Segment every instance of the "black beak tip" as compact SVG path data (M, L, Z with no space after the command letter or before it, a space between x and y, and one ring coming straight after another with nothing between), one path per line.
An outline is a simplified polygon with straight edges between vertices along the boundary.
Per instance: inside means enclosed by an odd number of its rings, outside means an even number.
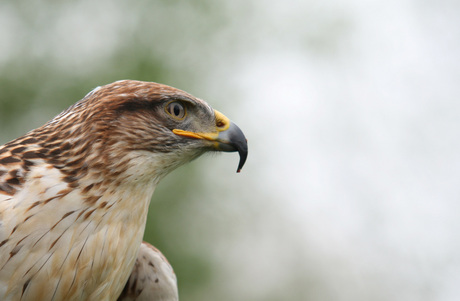
M246 161L248 154L247 140L246 138L244 144L239 144L237 147L240 158L237 170L237 173L240 173Z
M238 164L237 173L239 173L244 165L246 161L248 154L248 147L247 140L244 134L238 126L232 122L227 130L220 133L217 141L219 142L218 150L228 152L233 152L238 151L240 159Z

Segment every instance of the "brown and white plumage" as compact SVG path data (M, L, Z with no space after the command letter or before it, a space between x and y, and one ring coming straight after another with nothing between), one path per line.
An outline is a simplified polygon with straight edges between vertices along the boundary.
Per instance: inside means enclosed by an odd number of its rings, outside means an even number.
M135 81L119 81L93 90L81 100L43 126L0 147L0 300L117 300L133 268L143 236L150 199L160 179L177 167L209 151L239 151L241 169L247 154L247 143L240 129L224 116L202 101L182 91L160 84Z
M178 301L178 292L176 276L170 264L161 252L150 244L142 242L133 270L118 301Z

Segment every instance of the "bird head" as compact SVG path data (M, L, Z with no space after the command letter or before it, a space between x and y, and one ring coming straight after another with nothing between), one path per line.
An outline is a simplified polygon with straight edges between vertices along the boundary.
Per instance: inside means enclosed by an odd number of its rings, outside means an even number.
M213 109L205 102L183 91L165 85L149 82L122 80L94 89L80 101L49 122L45 127L58 127L64 123L65 127L58 131L69 140L76 141L84 139L88 141L84 146L72 146L74 153L83 148L92 150L85 154L87 160L91 158L104 161L105 166L116 173L121 173L120 169L134 169L133 174L149 176L149 170L155 170L155 176L161 177L177 167L196 158L207 151L239 152L240 160L237 171L241 170L247 157L248 150L246 138L238 126L221 113Z

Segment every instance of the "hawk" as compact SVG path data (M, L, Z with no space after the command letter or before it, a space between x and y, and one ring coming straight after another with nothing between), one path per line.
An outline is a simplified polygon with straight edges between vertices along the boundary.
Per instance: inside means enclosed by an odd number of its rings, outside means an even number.
M75 104L44 125L0 147L0 300L117 300L126 284L135 264L142 241L150 199L159 181L171 171L209 151L238 151L240 158L237 172L243 167L247 156L247 142L241 130L223 114L213 109L205 102L183 91L156 83L124 80L96 88Z

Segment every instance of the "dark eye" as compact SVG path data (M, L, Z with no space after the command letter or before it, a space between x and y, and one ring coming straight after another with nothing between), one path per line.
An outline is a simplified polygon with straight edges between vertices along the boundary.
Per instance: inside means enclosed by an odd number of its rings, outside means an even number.
M168 104L167 103L166 109L165 107L167 113L176 119L180 120L184 119L185 115L186 115L186 111L185 107L182 103L178 102L172 102Z

